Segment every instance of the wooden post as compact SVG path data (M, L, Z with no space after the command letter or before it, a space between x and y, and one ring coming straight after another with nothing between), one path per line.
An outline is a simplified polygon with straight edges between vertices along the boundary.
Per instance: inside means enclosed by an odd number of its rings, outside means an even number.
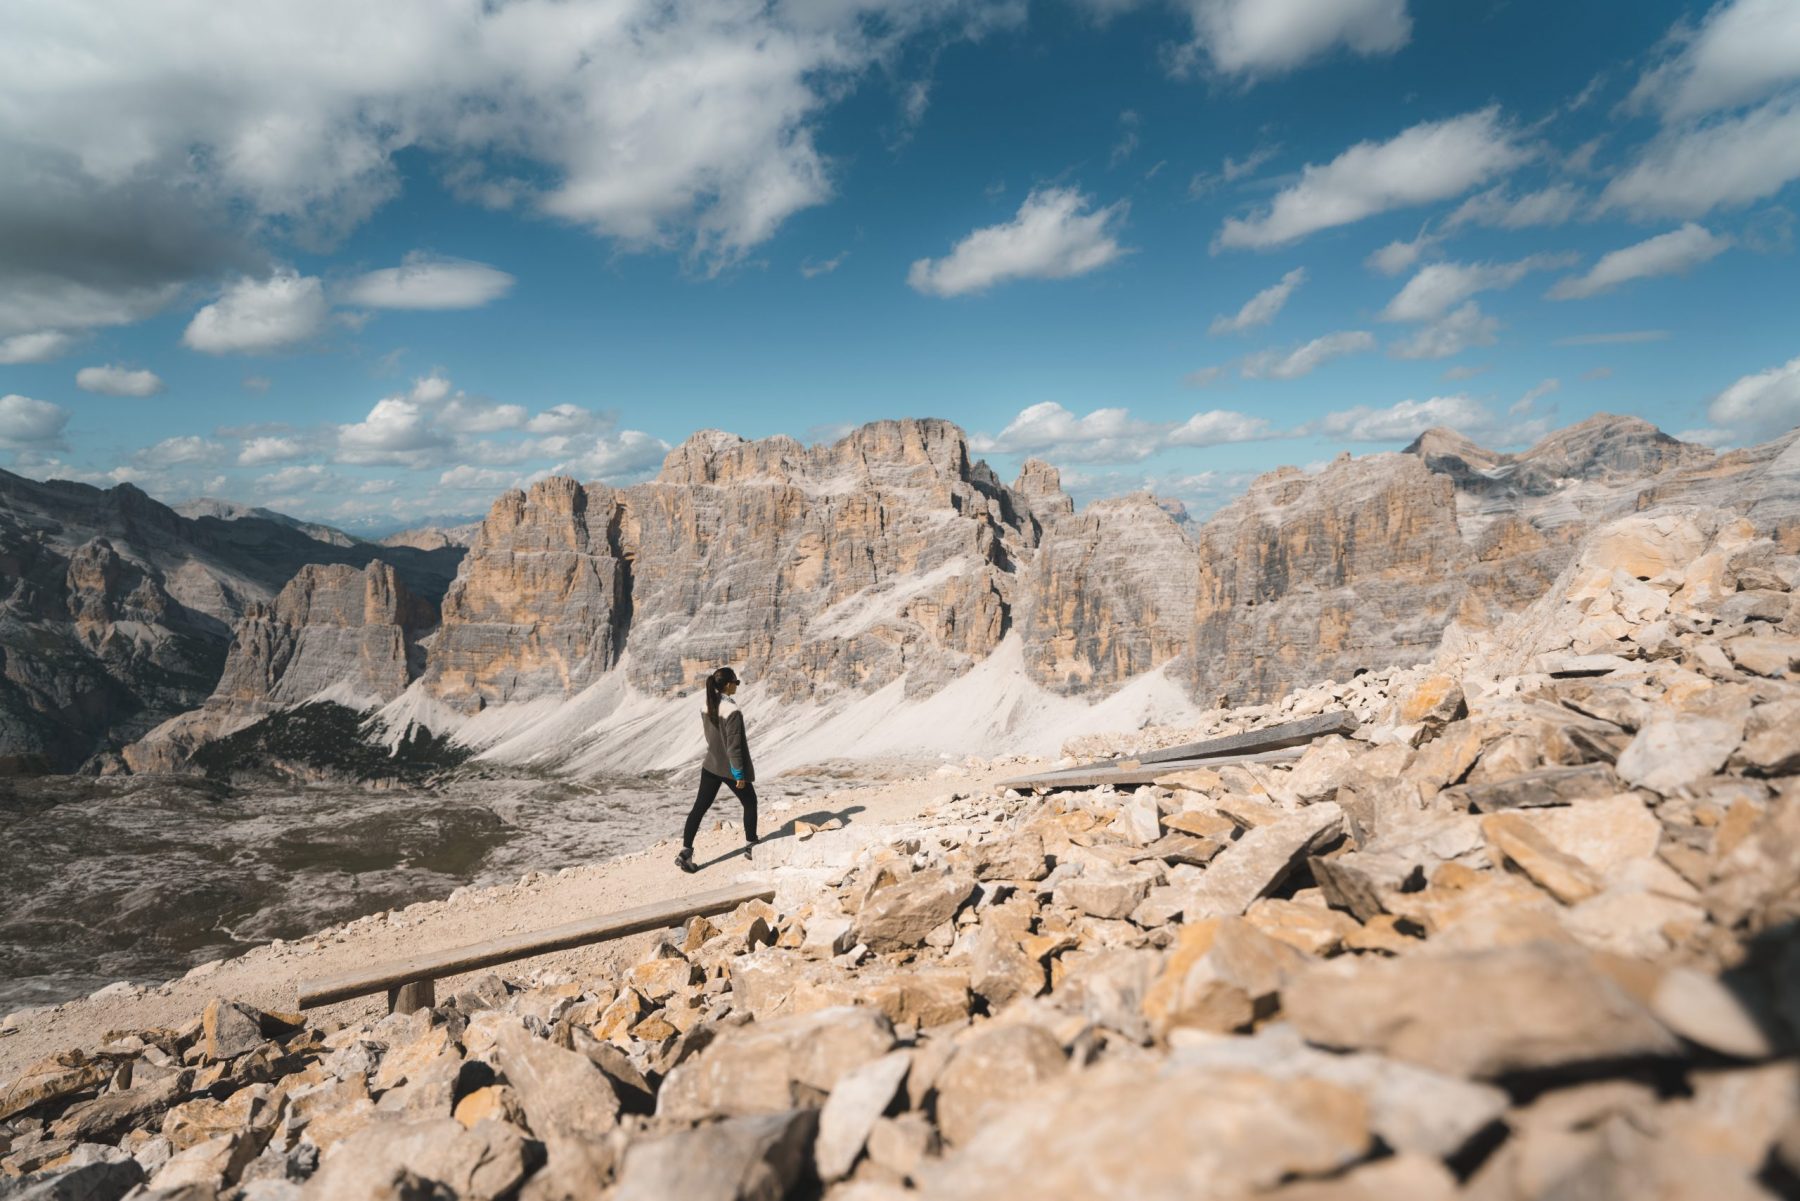
M389 1013L411 1013L417 1010L435 1007L435 982L429 978L404 984L387 991Z

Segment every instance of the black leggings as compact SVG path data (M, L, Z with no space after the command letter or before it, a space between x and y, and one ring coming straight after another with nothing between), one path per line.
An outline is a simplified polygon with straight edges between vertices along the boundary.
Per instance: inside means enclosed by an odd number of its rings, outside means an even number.
M730 782L702 767L697 797L686 822L683 841L684 847L691 849L703 818L713 803L721 787ZM746 841L756 841L757 800L753 784L746 782L741 789L733 789L743 805Z

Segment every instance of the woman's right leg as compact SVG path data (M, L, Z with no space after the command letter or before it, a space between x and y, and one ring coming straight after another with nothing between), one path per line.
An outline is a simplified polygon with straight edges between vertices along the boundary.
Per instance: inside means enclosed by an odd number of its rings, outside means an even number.
M683 840L684 848L691 850L698 832L701 821L716 797L719 789L724 783L722 778L702 767L697 796L686 822Z

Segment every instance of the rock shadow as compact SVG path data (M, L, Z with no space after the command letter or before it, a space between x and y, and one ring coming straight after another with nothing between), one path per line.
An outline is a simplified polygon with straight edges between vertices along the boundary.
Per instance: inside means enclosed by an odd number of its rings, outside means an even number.
M856 815L866 811L866 805L851 805L840 809L821 809L789 817L781 826L761 837L758 845L797 836L797 823L804 822L819 825L834 820L847 827ZM695 864L696 872L741 856L748 858L750 847L740 846L732 850Z

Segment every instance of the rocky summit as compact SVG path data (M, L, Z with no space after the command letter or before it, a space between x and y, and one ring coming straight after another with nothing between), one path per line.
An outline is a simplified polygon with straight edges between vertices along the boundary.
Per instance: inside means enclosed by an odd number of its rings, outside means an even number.
M1117 769L1120 782L1060 787L1044 776L958 788L956 766L939 770L949 793L916 820L800 833L763 843L749 875L774 895L631 942L608 970L506 969L439 982L435 1004L382 1017L274 1012L222 994L178 1025L130 1024L27 1065L0 1084L0 1196L252 1201L377 1198L921 1201L1108 1197L1385 1201L1793 1197L1800 1174L1800 549L1730 507L1617 516L1578 540L1549 588L1527 607L1416 662L1289 690L1279 701L1209 710L1191 725L1093 737L1069 749ZM1345 713L1332 732L1281 754L1155 767L1149 753L1175 744ZM499 903L503 889L451 899L446 910ZM578 572L589 548L546 549Z
M378 726L394 738L419 725L501 760L623 771L667 767L688 748L642 734L687 713L671 706L719 663L735 664L766 711L788 712L793 730L766 729L762 744L808 732L798 756L858 755L870 728L978 676L925 725L967 733L963 742L920 749L1001 752L1057 697L1096 703L1151 680L1131 712L1180 718L1216 705L1266 702L1310 681L1417 663L1526 609L1566 569L1583 537L1608 520L1652 506L1733 508L1779 539L1795 538L1794 438L1725 457L1672 439L1640 420L1597 416L1513 456L1486 451L1449 431L1429 431L1407 450L1270 473L1200 526L1147 494L1097 502L1076 513L1054 467L1032 460L1010 485L970 454L964 433L944 420L878 421L826 446L702 431L672 451L654 481L622 488L555 477L500 497L471 539L434 631L385 620L412 667L333 692L324 682L343 678L346 643L293 604L243 617L229 667L199 717L172 720L126 754L136 769L177 767L199 742L244 719L313 698L382 707ZM957 717L972 707L1002 715L987 724ZM865 699L868 717L827 724Z

